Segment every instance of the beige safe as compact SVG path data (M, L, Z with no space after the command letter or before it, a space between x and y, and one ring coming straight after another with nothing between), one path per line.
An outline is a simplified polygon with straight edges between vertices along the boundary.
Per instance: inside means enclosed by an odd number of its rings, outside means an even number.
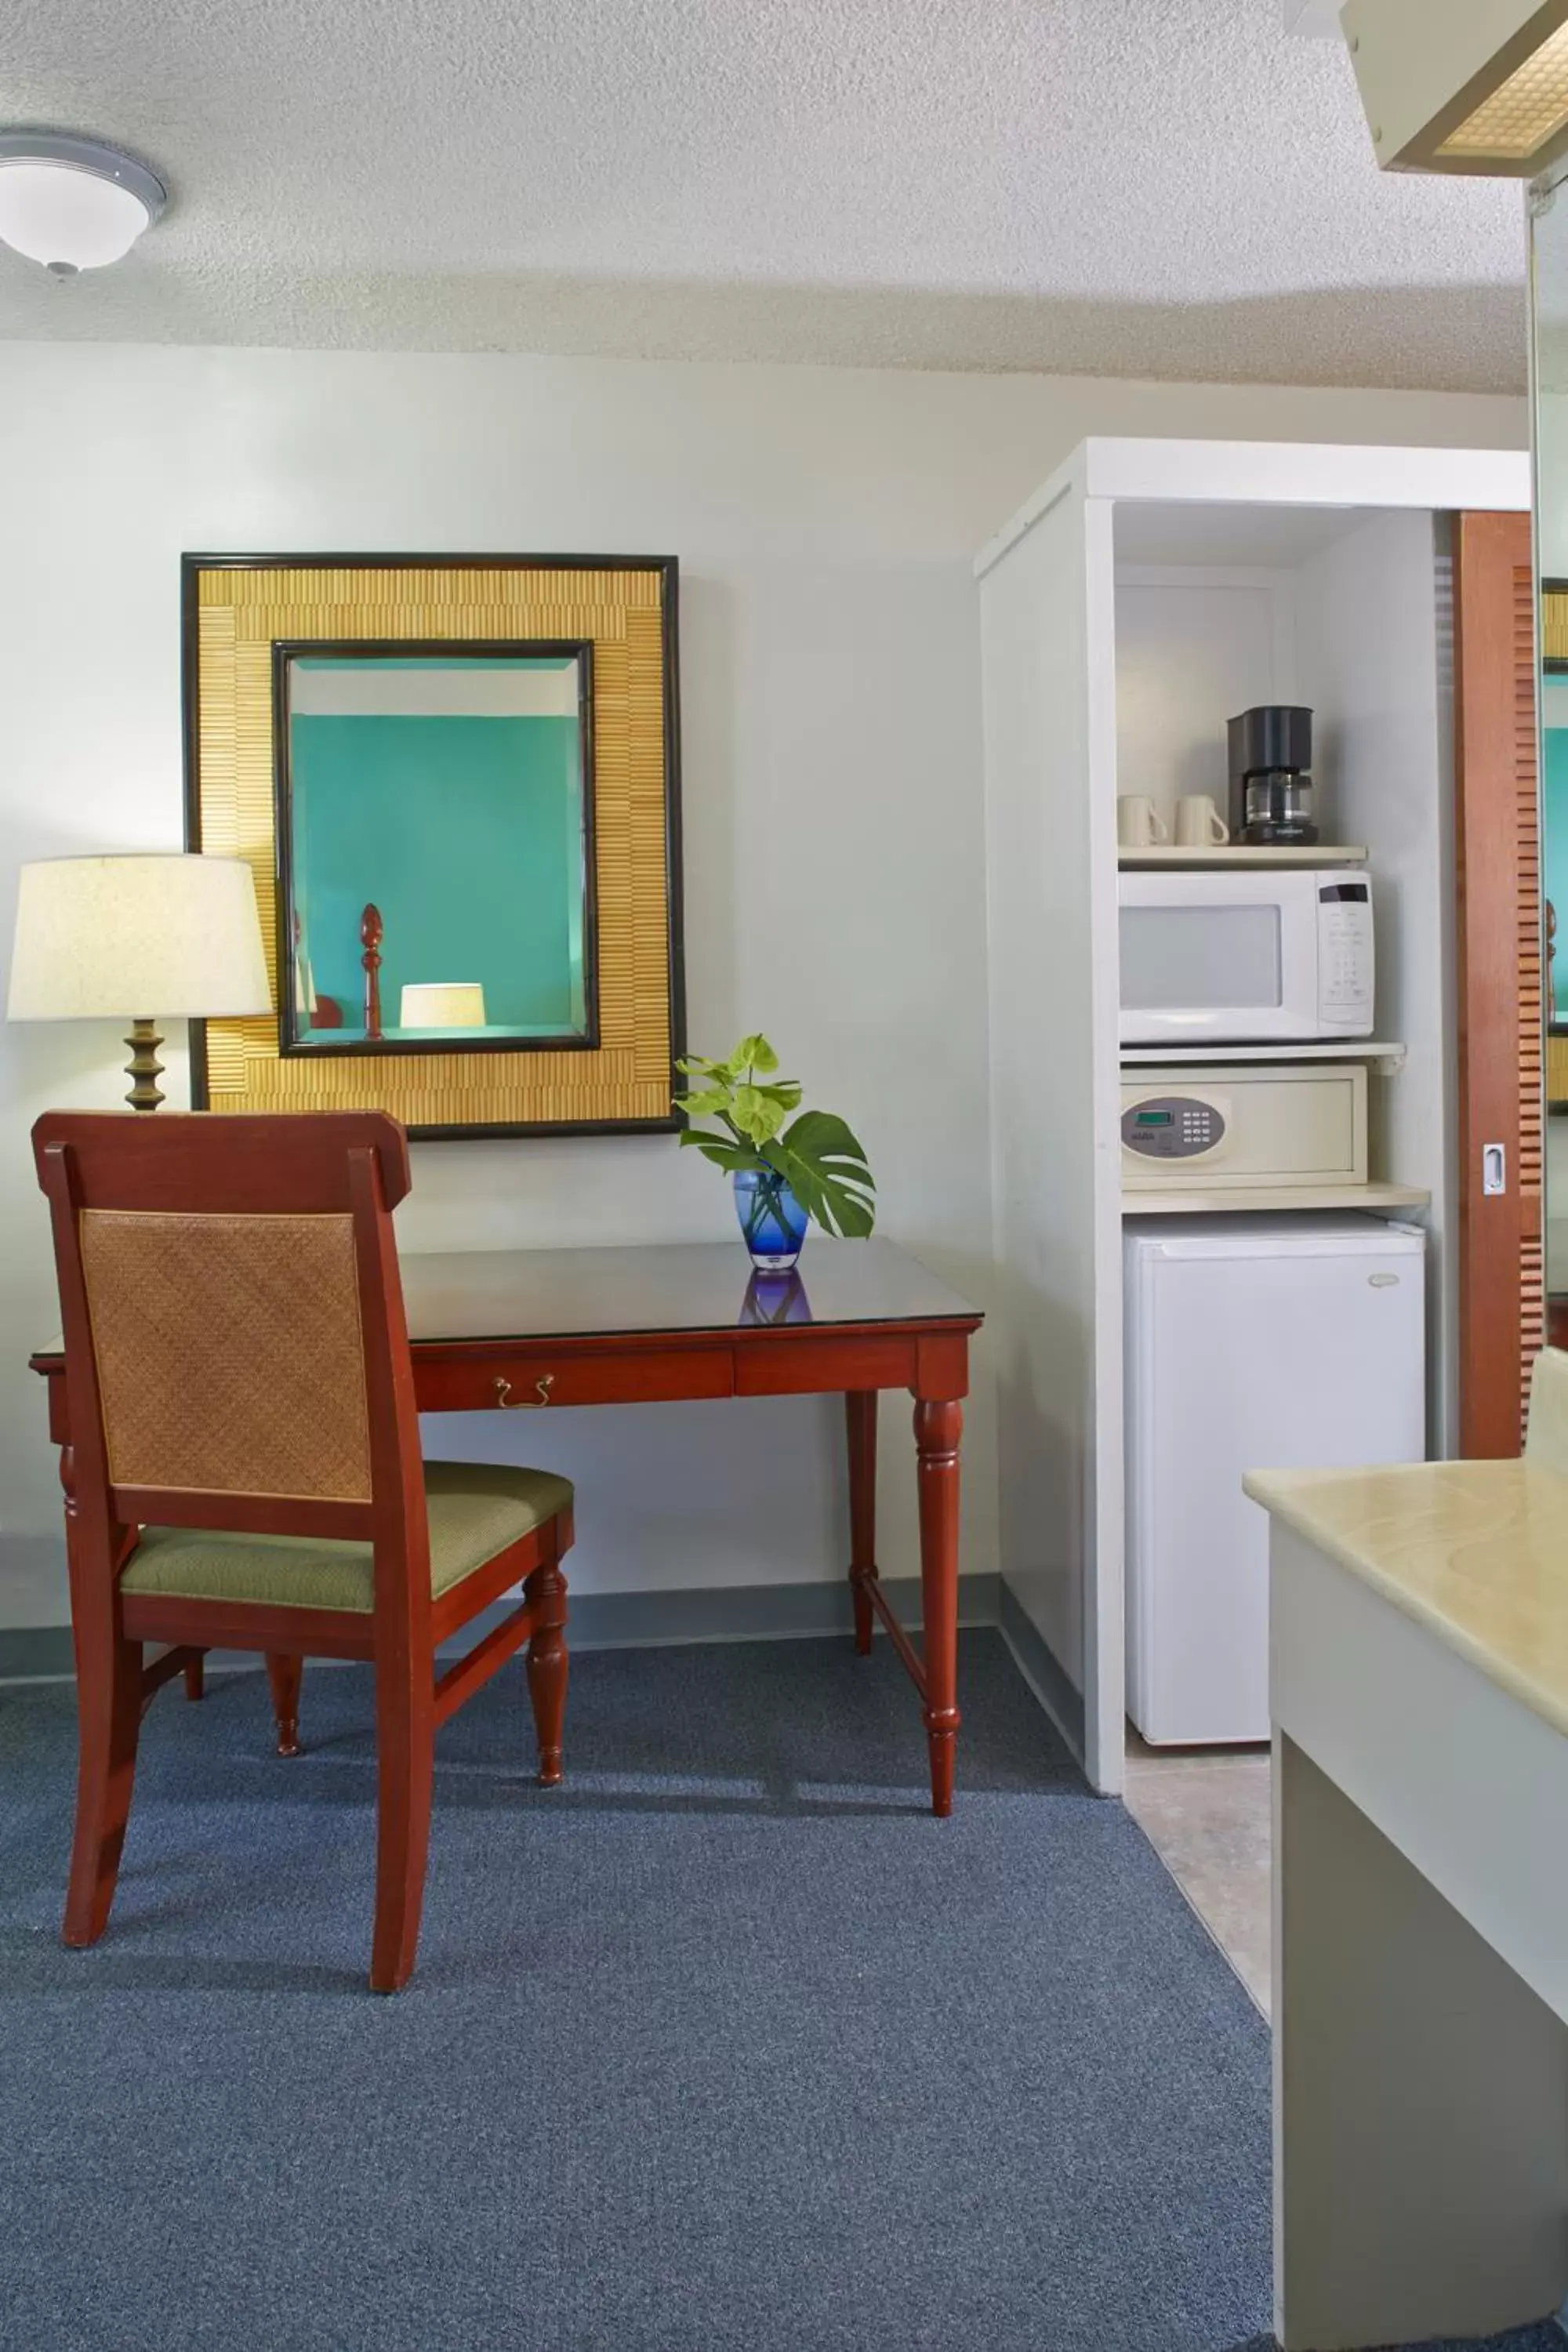
M1123 1191L1327 1186L1367 1181L1367 1072L1363 1063L1302 1062L1150 1068L1122 1071L1121 1122Z

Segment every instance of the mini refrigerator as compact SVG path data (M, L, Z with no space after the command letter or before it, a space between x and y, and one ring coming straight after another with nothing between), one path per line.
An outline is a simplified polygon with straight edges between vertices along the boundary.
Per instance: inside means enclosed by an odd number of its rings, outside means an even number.
M1133 1217L1124 1221L1127 1560L1127 1713L1150 1745L1242 1744L1268 1739L1268 1515L1242 1493L1242 1475L1252 1469L1366 1466L1426 1457L1425 1234L1365 1214Z

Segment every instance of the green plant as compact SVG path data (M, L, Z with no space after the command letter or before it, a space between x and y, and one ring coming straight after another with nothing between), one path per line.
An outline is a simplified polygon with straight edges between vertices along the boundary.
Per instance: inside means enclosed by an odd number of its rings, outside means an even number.
M693 1082L693 1092L676 1097L679 1108L694 1117L718 1118L721 1130L695 1127L681 1133L680 1140L728 1171L770 1170L785 1181L807 1213L826 1232L850 1238L870 1234L875 1219L874 1183L860 1143L842 1118L822 1111L803 1111L784 1125L802 1099L799 1081L776 1077L778 1057L764 1035L747 1035L723 1062L693 1055L677 1065Z

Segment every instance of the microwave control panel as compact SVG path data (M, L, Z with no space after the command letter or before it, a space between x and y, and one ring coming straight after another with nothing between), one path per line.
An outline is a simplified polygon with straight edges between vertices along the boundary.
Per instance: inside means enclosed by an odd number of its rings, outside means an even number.
M1370 1028L1373 1019L1374 978L1373 914L1369 884L1363 879L1336 879L1319 887L1320 994L1319 1012L1321 1022L1352 1029Z
M1123 1149L1141 1158L1163 1161L1200 1160L1217 1150L1226 1132L1227 1121L1216 1100L1198 1094L1169 1094L1144 1097L1126 1106L1121 1118Z

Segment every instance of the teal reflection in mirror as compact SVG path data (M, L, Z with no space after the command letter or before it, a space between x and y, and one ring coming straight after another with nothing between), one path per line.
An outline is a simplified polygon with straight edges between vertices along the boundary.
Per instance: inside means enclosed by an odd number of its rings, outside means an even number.
M591 646L576 643L333 645L275 646L282 1051L341 1054L588 1046L595 1045L592 845Z

